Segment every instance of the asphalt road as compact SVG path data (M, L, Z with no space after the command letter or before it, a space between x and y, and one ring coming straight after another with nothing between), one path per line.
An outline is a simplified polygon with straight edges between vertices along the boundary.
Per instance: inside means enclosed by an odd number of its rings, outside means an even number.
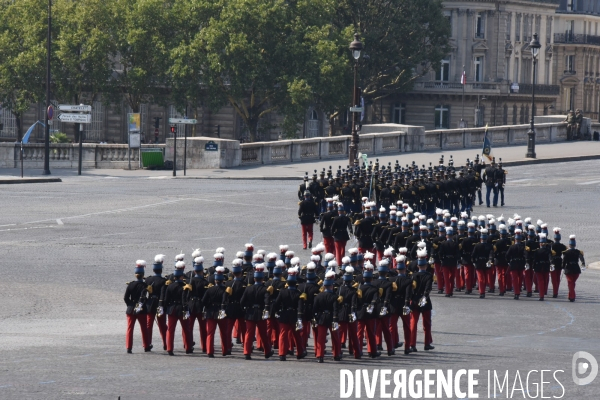
M420 332L417 354L358 361L348 359L336 364L329 356L323 365L311 359L283 362L257 358L245 362L240 345L234 347L233 356L208 360L203 354L184 355L180 339L176 339L176 357L169 357L160 349L144 354L138 330L134 338L134 355L124 353L125 307L122 299L126 282L131 281L135 259L151 260L156 253L166 253L168 268L178 252L186 253L188 262L193 249L200 248L209 260L217 247L224 246L227 264L246 242L253 242L257 248L275 252L279 244L288 243L305 262L308 254L301 250L296 201L297 182L281 181L185 180L87 176L65 178L63 183L15 185L0 187L2 214L0 221L0 291L3 301L0 313L0 399L109 399L202 398L219 399L340 398L340 368L357 369L480 369L479 398L487 398L487 370L495 370L502 375L509 370L511 388L516 372L520 371L524 387L528 370L564 370L557 375L565 391L550 376L543 395L572 399L597 399L600 377L588 386L576 386L571 379L571 358L576 351L586 351L600 358L599 270L588 269L577 282L578 300L573 304L566 300L566 283L563 278L560 297L543 302L533 299L489 296L484 300L460 294L450 299L434 295L433 339L436 350L423 352ZM579 247L584 250L588 263L600 260L596 239L600 226L597 201L600 190L600 161L582 162L509 168L505 208L477 208L475 213L529 216L563 228L563 237L576 233ZM530 396L535 395L535 387L529 385ZM511 398L524 398L518 390Z

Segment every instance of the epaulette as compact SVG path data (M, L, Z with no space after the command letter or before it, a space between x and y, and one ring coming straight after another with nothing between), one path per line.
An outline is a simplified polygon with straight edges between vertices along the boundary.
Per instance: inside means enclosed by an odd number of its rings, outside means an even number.
M584 252L580 250L579 251L582 256L584 255Z
M383 288L379 288L378 290L380 298L382 295L383 297L384 290Z
M359 288L358 288L356 293L357 293L358 298L362 298L362 290Z
M226 293L231 296L232 294L232 289L231 287L227 287L225 290Z
M186 284L185 286L184 284L183 290L187 290L190 291L192 290L192 286L190 284Z
M208 288L210 288L214 286L214 284L210 283L209 283L207 287Z
M127 282L124 284L128 285L133 281L129 281L131 282Z
M306 293L302 293L299 298L303 300L304 301L308 300L307 299L307 295Z
M398 287L395 281L394 283L393 281L392 286L392 291L395 291L393 292L397 291Z
M356 282L351 286L356 289L359 287L359 283L357 282Z
M338 296L337 301L339 304L342 304L344 299L343 296Z
M531 251L530 247L528 246L526 246L525 249L525 251Z
M152 285L148 285L146 289L150 295L151 293L152 295L153 289Z
M556 256L556 251L552 250L551 251L552 256Z
M165 283L166 286L170 285L172 282L171 280L167 280Z
M273 286L269 286L267 289L267 293L268 291L270 295L272 295L274 290L274 287Z
M413 289L416 289L417 288L417 284L416 280L413 280L412 285Z
M284 281L283 282L285 281L284 277L280 277L280 281Z
M300 203L302 202L298 202L298 205L302 204Z

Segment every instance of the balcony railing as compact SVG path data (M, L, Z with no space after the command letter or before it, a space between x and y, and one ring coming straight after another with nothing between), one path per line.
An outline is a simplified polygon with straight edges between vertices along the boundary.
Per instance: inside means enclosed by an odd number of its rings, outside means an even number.
M536 94L543 95L560 95L560 86L556 85L536 84L535 87ZM532 94L532 84L527 84L519 83L519 94Z
M414 89L425 89L448 90L457 90L455 89L463 90L463 85L459 82L450 82L431 81L427 82L418 82L414 84ZM478 82L465 83L465 90L494 90L498 88L498 84L494 83Z
M579 34L575 34L567 32L568 33L554 33L554 44L581 44L600 45L600 36L589 35Z

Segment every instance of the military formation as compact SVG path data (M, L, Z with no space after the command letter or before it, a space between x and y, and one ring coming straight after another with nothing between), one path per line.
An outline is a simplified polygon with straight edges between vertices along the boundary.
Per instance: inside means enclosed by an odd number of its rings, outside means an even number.
M577 249L575 235L570 235L567 247L561 241L561 228L553 228L552 240L546 223L516 216L507 220L491 215L470 218L464 212L460 219L441 209L436 210L436 220L426 218L403 203L400 208L391 205L389 214L370 201L363 205L363 218L350 223L341 202L336 203L328 199L322 225L330 218L334 236L339 235L336 226L357 237L359 246L345 250L335 238L333 250L323 242L313 247L305 263L286 245L279 246L279 252L254 251L253 244L245 244L245 251L237 252L229 267L224 266L224 248L216 249L211 267L205 268L200 249L192 254L192 271L186 272L184 254L176 255L174 272L163 277L164 254L157 255L152 266L153 275L146 276L146 261L138 260L134 271L136 279L128 284L124 299L127 306L126 350L132 353L134 325L138 322L142 335L142 345L145 351L152 351L154 322L158 327L164 350L173 356L176 327L180 323L184 349L188 355L194 352L194 327L197 322L201 351L211 358L215 357L214 338L219 329L222 356L231 355L234 343L241 345L246 359L251 361L253 353L258 352L269 358L277 352L281 362L291 355L299 359L307 358L309 339L312 335L314 356L319 363L323 362L328 337L335 362L342 359L344 348L354 359L380 357L385 345L388 357L395 355L396 349L404 347L405 356L417 351L417 323L422 320L425 351L434 349L431 331L432 290L451 298L457 291L469 295L476 291L481 299L497 290L500 297L511 291L517 301L523 289L530 298L535 292L543 301L552 282L552 297L557 299L563 274L567 281L569 301L576 301L575 284L586 265L583 252Z

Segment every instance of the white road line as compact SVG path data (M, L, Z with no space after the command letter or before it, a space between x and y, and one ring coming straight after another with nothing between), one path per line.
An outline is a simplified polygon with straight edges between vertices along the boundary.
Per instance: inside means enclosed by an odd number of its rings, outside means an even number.
M57 224L60 225L64 225L64 224L61 219L56 219Z
M533 178L526 178L524 179L510 180L509 183L515 183L529 181L533 180Z
M590 185L600 183L600 180L596 180L594 181L582 182L576 184L579 185Z

